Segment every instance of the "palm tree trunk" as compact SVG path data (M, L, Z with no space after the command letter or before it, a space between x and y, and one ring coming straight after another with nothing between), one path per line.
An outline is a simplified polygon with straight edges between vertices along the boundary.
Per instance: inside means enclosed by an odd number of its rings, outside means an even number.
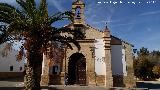
M42 61L43 59L41 53L40 54L38 50L36 50L32 52L28 52L27 57L26 73L26 75L24 77L24 84L25 90L41 90L40 83L41 79L42 65Z

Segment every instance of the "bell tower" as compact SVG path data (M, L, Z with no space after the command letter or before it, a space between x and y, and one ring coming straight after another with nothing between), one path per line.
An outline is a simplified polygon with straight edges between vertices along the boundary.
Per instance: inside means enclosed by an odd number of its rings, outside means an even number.
M84 24L84 11L85 5L83 1L81 0L76 0L76 1L72 3L72 13L74 13L74 24Z

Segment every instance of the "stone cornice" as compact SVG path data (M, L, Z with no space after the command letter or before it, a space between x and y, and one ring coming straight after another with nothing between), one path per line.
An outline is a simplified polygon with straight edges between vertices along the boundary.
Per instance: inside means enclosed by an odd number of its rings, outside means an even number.
M82 42L89 43L93 43L97 40L93 39L85 39L81 40L76 40L81 43Z

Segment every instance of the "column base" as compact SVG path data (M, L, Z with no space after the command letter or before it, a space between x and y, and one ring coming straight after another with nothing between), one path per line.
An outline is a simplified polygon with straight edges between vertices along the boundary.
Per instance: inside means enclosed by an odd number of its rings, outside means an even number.
M41 80L40 84L43 86L48 86L49 84L49 75L41 75Z
M64 83L65 79L65 72L61 72L60 75L60 77L61 81L60 81L62 85L66 84Z
M104 77L106 78L105 86L111 88L109 87L113 87L113 77L109 75L109 76Z
M96 85L99 86L105 86L105 75L96 75Z
M96 86L96 77L95 72L88 72L88 81L89 81L88 85L91 86Z

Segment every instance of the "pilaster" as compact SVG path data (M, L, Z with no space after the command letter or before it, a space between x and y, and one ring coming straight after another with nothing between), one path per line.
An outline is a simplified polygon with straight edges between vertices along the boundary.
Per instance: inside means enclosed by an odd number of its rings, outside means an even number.
M90 67L88 71L89 81L89 85L96 85L96 80L95 67L95 49L94 44L91 48L90 46L90 56L89 54L90 58L88 58L89 62L88 68L89 67Z
M105 82L105 86L110 87L114 86L113 85L112 69L111 68L111 49L110 40L111 42L110 32L107 27L106 28L103 33L105 35L103 35L105 46L104 44L105 50L105 56L106 70Z
M43 57L42 68L41 81L41 85L48 85L49 83L49 61L50 61L48 57L46 57L48 56L43 54Z

